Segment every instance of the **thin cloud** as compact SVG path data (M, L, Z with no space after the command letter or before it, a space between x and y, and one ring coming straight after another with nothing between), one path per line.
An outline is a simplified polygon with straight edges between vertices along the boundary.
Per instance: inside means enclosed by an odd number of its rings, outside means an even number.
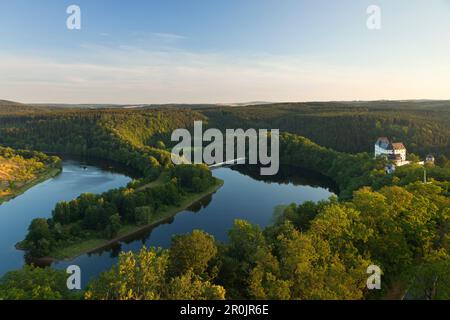
M379 99L448 98L447 77L449 70L417 65L414 69L398 66L396 70L374 66L355 66L335 65L313 58L304 56L203 53L179 50L149 50L135 45L107 46L84 44L81 56L74 60L55 55L50 58L0 54L0 98L27 102L104 103L227 103L245 101L285 101Z
M165 40L172 41L187 40L188 38L188 37L181 35L169 33L152 33L153 35L157 37Z

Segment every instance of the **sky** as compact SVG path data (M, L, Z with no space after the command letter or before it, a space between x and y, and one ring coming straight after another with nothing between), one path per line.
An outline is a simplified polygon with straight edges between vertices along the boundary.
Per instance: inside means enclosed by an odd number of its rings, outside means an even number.
M104 103L127 104L176 103L230 103L260 101L280 102L303 101L406 99L450 99L450 0L162 0L0 0L0 99L31 103ZM65 24L69 16L65 11L71 4L81 8L81 30L69 30ZM370 4L380 7L380 29L368 29L367 20L372 16L366 12Z

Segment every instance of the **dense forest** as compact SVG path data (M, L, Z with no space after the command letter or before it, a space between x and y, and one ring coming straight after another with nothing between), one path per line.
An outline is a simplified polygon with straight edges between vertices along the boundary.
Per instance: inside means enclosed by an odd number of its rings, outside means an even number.
M61 162L59 158L54 156L49 156L44 153L26 150L14 150L10 148L5 148L0 146L0 204L4 201L9 199L23 192L28 188L46 178L59 173L61 165Z
M339 203L335 200L290 206L278 217L275 224L263 230L245 221L238 220L229 232L229 241L225 244L216 243L211 236L201 231L174 237L169 250L143 249L139 254L123 253L117 266L104 273L90 284L85 293L85 298L92 299L325 299L346 299L377 298L366 291L367 266L373 264L379 265L385 273L385 281L391 285L402 279L413 280L408 291L409 297L440 299L449 299L449 282L448 235L443 237L443 232L449 221L449 198L442 195L442 189L436 186L413 183L406 187L385 187L376 193L367 188L356 192L352 201Z
M30 224L28 237L17 246L26 250L29 257L38 258L53 254L66 256L67 252L59 253L64 247L76 245L88 240L112 239L131 225L139 226L155 222L171 213L170 207L176 207L193 194L200 194L218 183L203 166L185 166L173 167L170 152L165 149L164 143L156 138L166 135L175 128L192 126L194 119L203 117L189 110L169 110L141 111L109 109L105 110L90 110L57 109L50 112L46 108L40 113L22 113L22 104L16 112L8 112L0 119L0 144L16 148L32 149L102 159L118 163L134 170L140 176L126 188L110 191L101 195L84 194L74 201L58 204L54 210L52 220L37 219ZM145 187L160 177L159 184L149 188Z
M139 253L121 253L118 265L105 272L91 282L82 296L87 299L346 299L379 298L390 294L390 287L401 286L409 298L432 299L449 299L450 285L448 246L449 242L448 231L450 200L441 187L431 184L425 185L417 181L403 187L394 186L382 188L376 192L367 187L357 191L351 201L339 202L335 199L316 203L308 202L287 207L277 218L272 226L262 229L245 221L238 220L229 232L229 241L225 244L216 242L213 237L201 231L194 231L190 234L174 236L170 249L143 248ZM26 267L22 270L10 273L0 281L0 296L12 298L28 298L67 297L71 294L50 268L48 273ZM367 266L372 264L379 265L383 271L383 290L374 294L366 290ZM27 291L31 283L40 284L51 276L55 278L36 291Z
M380 101L378 102L344 102L266 104L259 106L205 108L197 110L208 117L212 126L220 128L278 128L282 131L291 133L306 137L320 145L339 151L355 153L360 152L372 152L375 141L381 136L386 136L395 141L403 141L409 151L424 156L428 153L432 153L438 156L450 157L450 101L412 101L398 102Z
M100 195L88 194L83 194L78 198L68 202L61 202L57 204L50 219L36 219L30 224L26 238L19 244L20 248L26 250L28 256L35 259L44 257L71 258L71 254L67 256L59 252L67 252L67 247L74 246L75 255L82 253L76 251L77 247L82 246L84 242L91 240L113 239L124 229L129 231L131 226L144 226L155 223L171 216L170 211L166 217L167 208L179 207L183 199L190 194L198 194L209 189L217 183L205 165L180 165L172 170L167 180L160 184L150 187L135 182L124 188L111 190Z
M181 106L152 107L136 109L83 109L40 107L34 107L3 101L0 105L0 144L8 146L34 148L40 150L66 152L99 156L112 156L101 154L93 146L101 146L100 139L105 140L117 139L138 146L146 145L160 149L166 145L170 145L170 134L174 128L191 128L194 120L201 120L209 126L221 129L230 128L273 128L305 137L320 145L339 151L352 153L365 152L372 152L376 139L381 136L386 136L395 141L403 141L410 152L423 156L431 152L439 159L450 156L450 101L360 102L296 103L270 104L255 106L228 107L224 106ZM58 138L50 143L49 134L53 132Z
M413 163L405 167L399 167L394 174L386 174L385 169L387 162L385 159L374 159L372 155L365 153L352 154L335 151L318 145L306 138L284 132L280 137L280 159L281 163L308 169L318 172L331 178L337 185L339 189L339 195L341 200L349 199L353 196L353 192L365 186L371 186L375 191L385 186L391 186L396 185L403 186L415 181L423 180L424 171L424 167ZM447 183L450 179L450 164L447 160L442 167L431 165L426 167L428 176L436 180L436 183Z
M208 189L214 183L210 171L204 166L185 165L174 167L170 159L170 134L174 128L191 128L194 120L202 120L211 127L226 128L280 128L282 132L280 139L280 163L318 172L332 179L339 190L339 197L317 203L308 202L289 206L276 215L274 224L264 229L239 219L230 231L227 243L219 243L210 235L198 230L188 234L175 236L169 249L144 248L138 253L122 253L118 264L91 282L84 292L72 295L61 281L62 277L57 271L28 267L8 274L0 280L0 298L13 299L62 298L111 299L360 299L380 298L392 295L393 287L413 298L450 299L449 248L450 193L449 132L449 106L447 102L395 102L355 103L324 103L290 104L238 107L161 108L125 109L63 109L35 111L0 112L0 145L17 148L75 154L115 161L130 167L138 172L140 177L125 188L98 195L85 194L72 201L60 203L54 208L52 219L36 219L31 223L27 237L22 244L31 256L42 257L81 238L100 234L105 237L114 237L124 224L145 224L165 206L179 202L184 195ZM405 142L409 150L418 154L434 153L439 161L424 167L413 163L387 175L384 169L387 162L369 154L378 135ZM366 289L367 267L373 264L381 266L387 285L376 295ZM428 183L423 183L424 168L428 174ZM40 288L30 292L30 283L36 284Z

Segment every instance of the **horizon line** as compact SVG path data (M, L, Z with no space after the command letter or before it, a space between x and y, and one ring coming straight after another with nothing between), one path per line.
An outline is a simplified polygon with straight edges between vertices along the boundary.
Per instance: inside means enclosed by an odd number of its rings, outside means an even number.
M248 106L253 105L276 104L303 103L346 103L369 102L437 102L441 101L443 102L450 101L450 98L443 99L425 98L413 98L409 99L371 99L363 100L365 99L345 100L314 100L280 101L253 101L231 102L178 102L148 103L121 103L99 102L93 103L85 102L81 103L59 102L21 102L20 100L0 99L0 101L16 103L33 106L58 105L64 106L77 105L101 105L138 107L143 106L159 106L182 105L206 105L229 106Z

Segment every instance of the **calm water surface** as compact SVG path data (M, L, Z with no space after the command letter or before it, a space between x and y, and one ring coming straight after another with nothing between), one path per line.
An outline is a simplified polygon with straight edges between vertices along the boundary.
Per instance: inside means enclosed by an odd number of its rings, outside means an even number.
M24 239L30 222L35 218L51 217L51 213L57 202L66 200L71 200L86 192L93 193L101 193L113 188L124 186L132 179L122 174L117 173L100 168L100 166L85 165L77 161L63 161L63 172L56 177L35 186L16 198L0 205L0 276L8 271L21 268L24 263L24 253L15 249L15 244Z
M111 248L95 253L83 255L71 261L54 263L53 267L63 269L72 264L81 266L83 286L93 277L112 266L117 260L117 256L120 251L138 251L144 244L148 247L169 247L172 235L188 233L195 229L201 229L215 236L219 241L226 241L228 231L232 226L235 219L244 219L264 227L272 222L274 208L279 205L326 199L333 195L333 188L331 183L322 177L298 170L285 167L276 177L260 179L253 169L238 169L223 168L212 171L215 176L225 181L224 186L215 193L189 208L163 224L134 236ZM127 176L89 165L85 170L78 162L65 160L63 174L31 189L21 196L0 206L0 275L10 270L19 268L24 264L23 253L14 249L14 244L23 239L30 221L36 217L49 217L56 203L62 200L70 200L85 192L100 193L110 189L126 185L130 180Z

